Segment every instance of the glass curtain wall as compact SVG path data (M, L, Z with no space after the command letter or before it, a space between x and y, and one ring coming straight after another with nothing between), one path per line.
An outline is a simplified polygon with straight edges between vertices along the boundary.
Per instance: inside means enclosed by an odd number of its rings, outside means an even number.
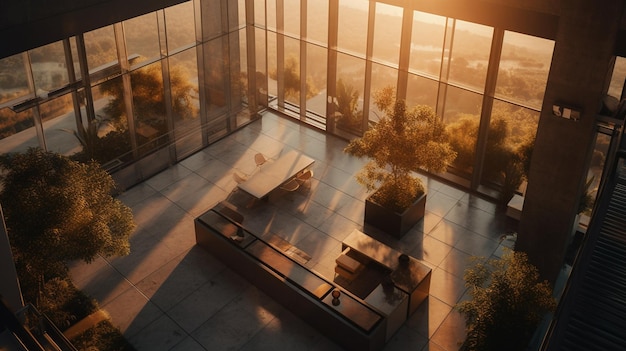
M516 191L523 191L524 169L520 175L510 170L511 163L534 139L553 49L552 41L469 22L394 6L384 2L359 0L305 1L299 6L288 0L268 0L265 7L267 22L255 21L256 30L266 29L268 84L270 107L283 112L290 111L294 117L306 115L305 122L347 139L359 136L382 117L373 104L375 93L385 86L392 86L402 93L409 106L421 104L431 106L448 126L452 144L459 155L446 176L462 185L480 190L482 186L502 192L511 187ZM310 116L321 116L327 123L323 125Z
M264 101L260 96L250 97L250 84L258 86L258 95L267 94L267 82L248 71L249 66L257 63L248 54L267 49L264 41L250 40L246 19L248 14L265 17L263 11L245 7L246 1L193 0L107 26L0 60L0 153L26 151L30 146L61 153L81 161L95 159L110 171L120 176L116 178L124 186L129 186L248 123L257 115L257 101ZM258 73L266 73L264 60L260 60Z

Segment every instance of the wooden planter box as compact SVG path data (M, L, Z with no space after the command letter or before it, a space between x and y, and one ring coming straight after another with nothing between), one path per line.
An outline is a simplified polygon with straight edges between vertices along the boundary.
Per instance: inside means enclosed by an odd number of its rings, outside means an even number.
M365 214L364 222L372 226L398 238L402 237L407 232L418 222L423 219L425 212L425 205L427 194L425 193L420 197L408 208L402 213L395 212L376 203L371 200L372 195L366 198L365 205Z

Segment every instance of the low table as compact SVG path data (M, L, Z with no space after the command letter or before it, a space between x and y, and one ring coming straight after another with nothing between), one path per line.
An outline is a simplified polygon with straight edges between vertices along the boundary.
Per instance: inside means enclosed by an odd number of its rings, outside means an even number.
M406 317L410 316L428 296L431 276L431 269L419 260L404 254L372 238L359 230L354 229L351 233L342 243L342 249L348 247L391 270L390 278L394 286L409 295L409 305L406 313ZM404 262L400 257L405 258Z
M310 167L315 161L315 160L295 150L291 150L274 161L263 164L257 172L244 182L237 186L242 190L258 199L264 198L272 191L296 176L300 172Z

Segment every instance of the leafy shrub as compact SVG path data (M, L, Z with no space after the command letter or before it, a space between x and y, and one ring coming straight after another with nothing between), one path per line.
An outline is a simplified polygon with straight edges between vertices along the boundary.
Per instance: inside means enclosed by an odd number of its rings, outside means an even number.
M488 261L478 260L476 264L465 271L464 278L472 300L462 302L455 307L465 316L467 330L466 345L469 350L479 350L483 351L498 350L525 350L536 328L546 313L552 311L556 306L556 302L551 293L551 288L547 281L540 282L537 269L529 263L525 253L507 250L501 259L493 259Z

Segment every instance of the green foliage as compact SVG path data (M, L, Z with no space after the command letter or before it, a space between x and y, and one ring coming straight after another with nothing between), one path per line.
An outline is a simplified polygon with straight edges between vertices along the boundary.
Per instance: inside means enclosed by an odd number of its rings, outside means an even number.
M486 262L482 259L477 259L476 263L465 271L464 278L472 300L462 302L455 307L465 316L467 328L466 344L469 350L524 350L528 344L536 328L546 313L553 311L556 306L556 302L551 293L551 287L547 281L540 282L537 269L529 263L525 253L506 250L501 259L492 259Z
M284 95L287 100L295 101L297 103L299 102L301 87L300 67L298 59L292 55L286 58L283 72L284 90ZM308 99L318 94L319 90L314 84L311 79L306 79L306 98ZM278 79L278 75L275 70L269 73L272 79Z
M358 130L359 131L362 129L363 111L359 109L358 103L359 93L352 85L346 83L341 79L337 80L336 93L336 97L337 101L336 106L336 110L338 114L338 126L348 129Z
M16 265L21 279L40 283L56 277L64 278L67 273L66 261L79 259L89 262L99 254L105 256L129 254L129 244L128 239L135 226L131 210L120 201L111 196L114 186L114 180L96 162L80 163L61 155L32 148L25 153L3 155L0 160L3 173L1 178L3 187L0 193L0 201L3 206L8 234L14 253Z
M488 128L488 135L486 149L486 157L483 164L482 175L485 180L501 186L501 193L500 200L501 204L506 204L527 177L534 141L534 134L529 129L518 135L514 135L511 126L511 119L505 119L500 113L496 113ZM450 134L450 143L452 147L458 154L455 165L464 172L471 172L474 164L475 148L479 125L479 119L469 115L465 116L447 127Z
M63 331L97 310L98 306L94 301L73 285L69 278L62 279L58 278L54 278L45 283L38 303L37 309L48 317L58 327ZM27 301L36 301L28 297L35 297L37 294L37 287L29 286L24 286L22 283L21 287Z
M384 206L400 212L407 207L425 191L420 180L413 175L412 171L423 170L436 173L445 171L447 167L454 159L456 154L447 142L448 137L443 123L430 107L421 105L408 109L404 100L396 100L394 89L387 87L375 94L375 104L385 114L376 125L365 133L362 138L352 140L344 151L356 157L367 157L371 160L357 176L357 181L371 191L380 187L373 196L373 200Z

